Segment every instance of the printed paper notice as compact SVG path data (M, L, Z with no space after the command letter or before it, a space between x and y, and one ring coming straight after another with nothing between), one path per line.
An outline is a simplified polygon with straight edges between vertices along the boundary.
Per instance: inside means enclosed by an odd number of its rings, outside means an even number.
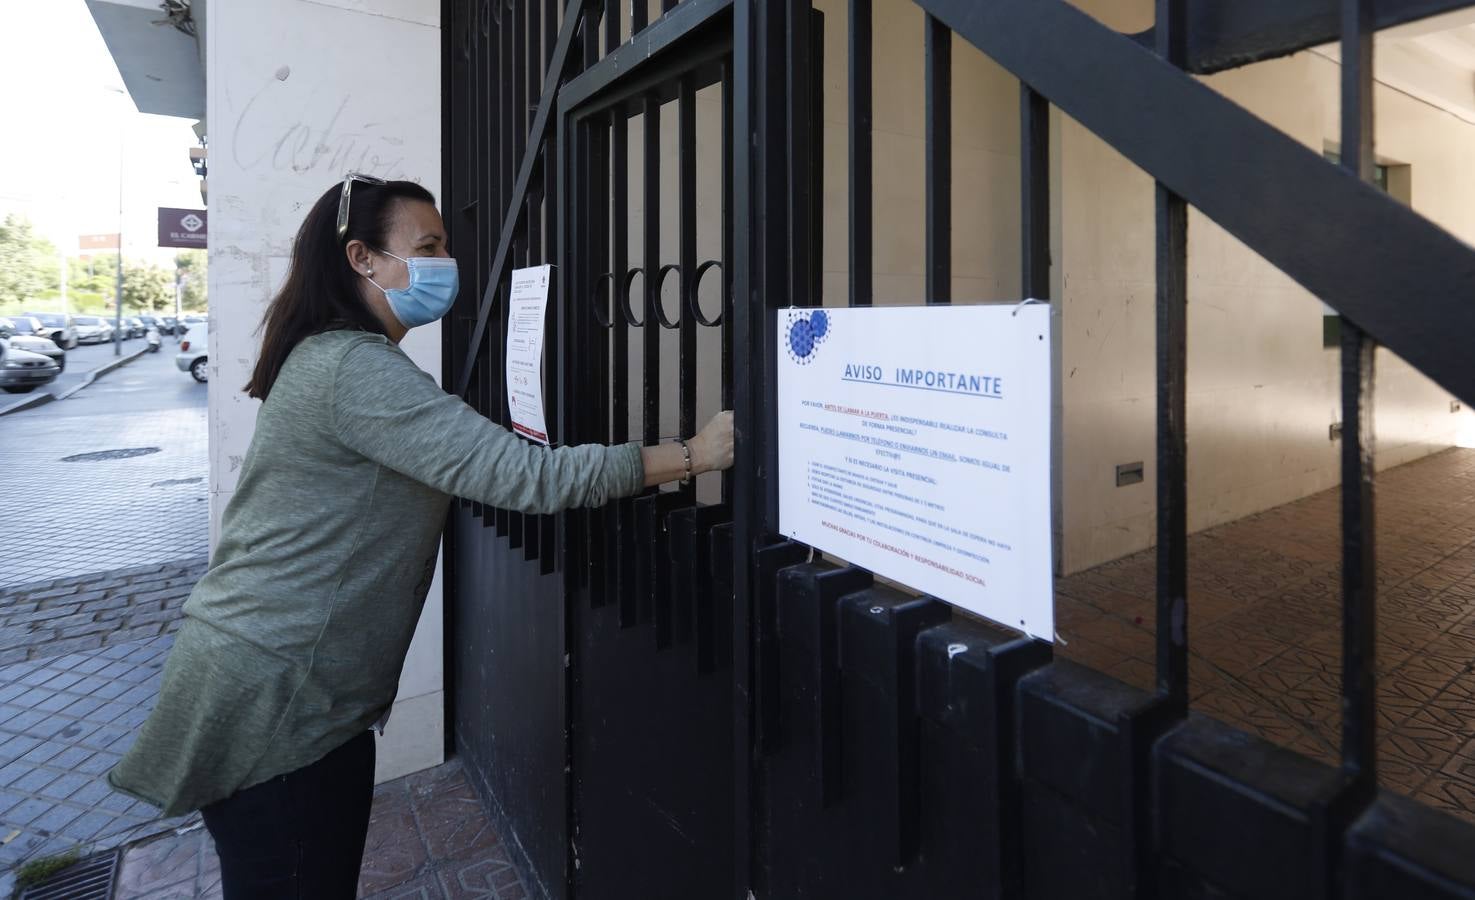
M543 444L548 444L543 391L542 364L545 331L544 327L551 266L544 265L512 271L506 356L506 384L513 431Z
M994 305L784 310L778 316L779 528L784 534L920 591L1041 639L1054 640L1050 513L1051 397L1049 306Z

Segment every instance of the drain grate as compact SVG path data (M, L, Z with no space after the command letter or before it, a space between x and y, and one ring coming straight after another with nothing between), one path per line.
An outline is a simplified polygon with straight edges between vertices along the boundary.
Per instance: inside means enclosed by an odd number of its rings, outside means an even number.
M144 456L160 452L161 448L155 447L142 447L138 448L128 448L84 453L63 457L60 461L69 462L83 462L116 460Z
M86 858L59 872L42 882L27 888L20 894L18 900L109 900L114 890L121 854L120 850Z

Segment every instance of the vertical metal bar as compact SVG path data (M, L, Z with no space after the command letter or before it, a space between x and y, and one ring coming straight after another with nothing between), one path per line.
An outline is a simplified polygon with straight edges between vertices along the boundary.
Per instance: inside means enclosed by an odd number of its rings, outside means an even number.
M1049 273L1050 268L1049 173L1049 108L1046 99L1022 82L1020 87L1021 119L1021 254L1022 258L1021 291L1024 298L1048 299L1050 294Z
M505 0L491 0L501 7L498 47L500 102L499 131L497 146L501 156L498 174L498 201L495 222L504 215L512 194L518 162L515 141L516 128L512 38L511 20ZM506 398L503 355L506 343L511 278L504 277L495 288L498 294L495 313L498 325L486 350L491 390L490 402L496 411L496 421L504 425L511 425ZM506 509L497 509L493 517L498 536L512 536L512 516Z
M525 0L526 32L518 37L526 46L523 106L526 111L524 122L529 122L541 93L543 71L541 47L542 32L540 0ZM525 228L525 265L540 265L547 261L543 240L542 198L535 184L530 184L524 203ZM552 552L551 545L545 548L542 542L541 516L528 516L525 522L524 549L525 560L538 560L547 552Z
M806 255L810 258L808 292L814 306L823 306L823 293L824 159L824 12L810 8L808 15L810 21L808 119L815 124L811 132L808 157L809 211Z
M631 32L632 36L644 28L648 23L648 17L647 0L631 0Z
M557 238L560 219L557 192L559 181L559 158L554 146L559 125L555 122L545 138L542 154L543 176L544 181L543 194L548 253L550 258L556 255L558 248ZM557 517L549 515L539 518L540 572L545 575L552 574L557 568ZM548 77L558 39L560 3L556 0L545 0L542 69L543 74L539 85ZM548 366L545 375L545 397L558 397L558 371L556 366ZM557 427L557 415L547 417L550 428ZM555 315L549 333L557 336L557 320ZM560 283L555 269L554 284Z
M1353 322L1343 318L1341 335L1342 451L1343 609L1343 683L1342 764L1359 789L1370 790L1376 785L1376 753L1375 626L1376 594L1372 401L1375 341ZM1373 0L1342 0L1341 164L1365 181L1373 181Z
M679 271L679 395L679 435L689 437L696 433L697 353L697 324L694 308L696 302L697 230L696 115L694 80L688 75L682 77L678 86L678 139ZM683 492L689 501L695 498L695 483L683 486Z
M629 152L628 119L624 106L612 108L612 150L611 154L612 188L611 198L612 218L610 231L612 238L611 276L609 283L613 319L612 336L612 440L618 444L629 441L629 324L623 312L621 300L625 275L629 267Z
M463 179L458 176L455 150L462 146L454 137L456 124L464 115L456 82L464 79L457 43L461 28L460 4L455 0L441 0L440 11L442 24L441 43L442 148L441 165L442 184L440 193L448 241L452 241L460 223L460 217L452 212L463 207L461 195ZM454 750L456 722L453 691L455 687L454 596L444 597L441 609L443 693L442 709L443 733L443 750L448 753ZM442 556L447 584L456 584L455 567L459 559L459 548L462 537L457 506L453 506L447 516L442 545ZM458 309L447 318L441 341L442 364L441 379L443 385L455 384L453 348L461 344Z
M604 11L603 16L605 27L604 51L606 55L619 47L620 43L620 14L621 0L604 0Z
M503 17L510 16L509 23L511 34L511 132L509 136L512 149L512 165L509 169L509 186L515 184L517 167L524 155L528 139L527 82L528 55L527 50L525 9L530 0L506 0L508 8ZM510 512L508 516L509 546L526 550L525 541L528 517L520 512ZM527 266L525 231L514 225L514 237L510 252L513 269ZM506 337L505 331L494 358L500 358L505 351ZM497 367L505 375L505 362L500 362ZM509 302L506 309L510 315L510 285L511 279L509 274ZM504 382L502 393L504 404L506 391ZM511 421L509 407L507 422Z
M724 410L732 410L734 401L733 336L734 257L733 252L733 174L734 154L733 143L734 89L732 61L722 63L721 78L722 207L720 219L722 232L720 301L722 312L721 337L721 388L720 407ZM721 501L731 507L734 478L729 468L722 473Z
M1186 710L1188 695L1187 622L1186 415L1187 209L1185 201L1158 183L1156 191L1157 454L1158 553L1157 562L1156 686L1172 707ZM1181 68L1186 58L1185 0L1157 0L1155 32L1159 56Z
M642 280L646 300L643 320L644 366L642 374L644 442L649 445L658 442L660 435L660 332L656 308L660 301L660 123L661 111L659 99L652 93L644 98L644 211L644 276Z
M791 150L787 160L789 191L788 217L790 254L787 303L804 306L819 305L821 298L812 295L811 266L817 264L809 245L813 233L811 221L813 207L811 192L817 188L810 180L815 124L810 118L811 78L811 10L808 1L781 4L787 17L786 70L788 79L786 117Z
M873 276L872 77L872 0L850 0L849 13L848 113L849 277L849 306L870 306L873 298Z
M951 301L951 52L952 32L939 20L929 15L926 20L925 69L926 158L925 163L926 230L926 303L945 304Z

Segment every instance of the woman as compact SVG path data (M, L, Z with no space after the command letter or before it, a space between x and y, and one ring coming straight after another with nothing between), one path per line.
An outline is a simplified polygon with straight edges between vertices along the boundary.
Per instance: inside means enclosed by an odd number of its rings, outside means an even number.
M417 184L351 175L317 201L296 235L288 278L266 313L261 354L246 391L264 401L209 570L184 606L185 620L166 664L160 698L130 751L107 776L114 787L177 815L200 808L220 854L225 898L353 897L371 804L374 761L373 725L382 728L435 566L441 528L452 495L532 514L595 505L659 484L732 464L732 414L722 412L692 440L654 447L589 445L551 449L526 443L443 391L396 346L409 329L446 315L458 289L457 273L432 196Z

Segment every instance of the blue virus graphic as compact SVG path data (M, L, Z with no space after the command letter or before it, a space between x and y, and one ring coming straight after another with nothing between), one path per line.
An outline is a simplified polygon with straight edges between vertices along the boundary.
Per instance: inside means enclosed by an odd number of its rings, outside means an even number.
M830 325L828 314L821 310L816 310L807 315L795 311L790 313L787 336L787 350L791 358L798 364L806 365L813 361L818 346L829 333Z

